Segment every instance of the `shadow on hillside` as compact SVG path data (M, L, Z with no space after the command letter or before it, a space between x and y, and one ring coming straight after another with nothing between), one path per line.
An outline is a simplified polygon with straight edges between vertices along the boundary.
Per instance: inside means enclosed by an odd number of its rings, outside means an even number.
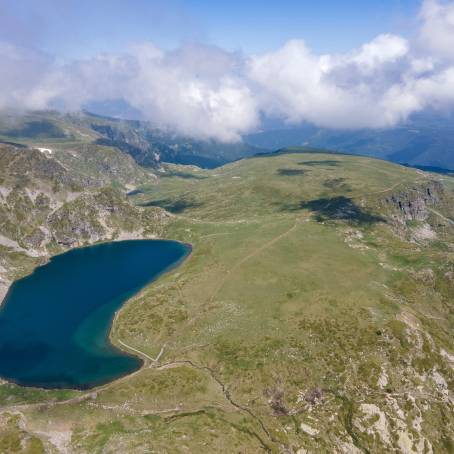
M323 181L322 185L326 188L335 191L340 191L351 192L352 188L346 183L345 184L346 179L341 177L339 178L333 178Z
M208 178L206 176L198 175L193 174L188 172L178 171L174 170L176 171L167 171L164 173L158 175L162 178L166 178L177 177L184 179L195 179L200 180Z
M16 129L10 129L2 132L3 135L10 137L39 138L65 138L66 136L64 132L61 128L49 121L45 120L28 121L27 123Z
M200 207L202 204L199 202L193 200L183 199L174 200L172 199L162 199L158 200L153 200L146 202L140 204L140 206L145 207L160 207L170 212L175 214L180 213L188 209Z
M299 169L293 169L279 168L281 169L277 169L277 174L281 176L296 176L303 175L307 172L305 170Z
M14 146L14 147L23 149L28 148L28 146L23 144L17 143L16 142L4 141L0 140L0 145L5 145Z
M308 161L304 161L298 162L299 165L316 166L333 166L331 167L337 166L341 163L340 162L336 160L310 160Z
M125 195L130 196L132 196L144 194L146 193L141 189L135 189L130 191Z
M321 198L308 201L303 201L297 204L292 205L285 208L287 211L308 210L312 211L315 214L317 221L322 222L328 220L341 220L358 225L369 225L380 222L386 222L386 220L379 216L369 213L354 203L352 199L342 196L330 198Z

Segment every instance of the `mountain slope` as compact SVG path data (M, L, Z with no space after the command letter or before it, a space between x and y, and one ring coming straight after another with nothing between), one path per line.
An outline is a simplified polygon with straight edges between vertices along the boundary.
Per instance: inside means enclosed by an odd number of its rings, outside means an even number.
M120 120L87 113L61 114L54 112L34 112L18 115L4 113L0 115L0 140L35 146L47 146L38 144L44 143L57 149L64 147L74 147L83 144L92 146L97 145L118 149L130 156L141 166L152 169L159 168L161 162L165 162L192 165L209 168L216 167L237 159L253 155L262 149L243 143L236 143L228 144L213 141L198 140L178 135L155 127L148 122L140 121Z
M361 130L334 130L319 128L309 124L293 128L273 129L247 136L244 139L247 143L272 150L290 146L306 146L324 148L349 153L373 156L399 163L406 163L417 166L429 166L450 169L454 169L454 120L452 116L445 117L441 116L419 115L402 125L393 128L374 130L367 129Z
M62 114L54 112L32 112L17 116L3 112L0 116L0 141L45 147L46 143L57 149L63 146L92 145L96 144L118 149L131 156L139 165L152 170L158 168L162 162L212 168L262 152L271 151L291 146L304 146L370 156L420 167L436 167L444 169L454 169L454 117L429 114L416 116L406 123L396 127L386 129L338 130L320 128L307 123L297 127L273 127L261 132L244 136L243 142L225 144L214 141L196 140L154 127L150 122L113 119L88 113Z
M114 344L143 357L146 365L135 374L88 393L29 390L6 384L0 386L3 409L1 432L29 444L32 439L44 449L76 452L213 452L372 453L390 452L419 453L452 451L453 429L454 344L452 340L454 280L452 254L454 243L454 180L368 158L293 150L289 152L243 160L212 171L169 165L158 184L144 186L130 197L144 211L164 208L172 213L161 235L194 244L192 256L180 267L134 297L117 315L111 335Z
M144 237L157 235L166 216L159 207L154 211L140 209L131 205L126 196L126 191L144 183L154 184L156 178L136 165L132 159L117 150L95 146L71 147L70 152L63 149L43 151L0 144L0 297L2 298L10 282L50 256L69 248L104 240L131 237Z

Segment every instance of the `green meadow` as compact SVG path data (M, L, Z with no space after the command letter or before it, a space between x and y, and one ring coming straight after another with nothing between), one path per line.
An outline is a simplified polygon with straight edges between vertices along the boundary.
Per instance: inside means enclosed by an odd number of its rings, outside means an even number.
M0 452L31 452L131 453L154 452L328 453L453 452L454 320L454 179L369 158L292 149L282 153L242 160L209 171L189 166L165 165L157 184L143 185L129 200L142 209L160 207L170 212L161 237L192 243L193 253L183 264L136 295L116 314L110 337L116 346L143 357L145 364L138 372L89 392L35 390L8 384L0 385Z

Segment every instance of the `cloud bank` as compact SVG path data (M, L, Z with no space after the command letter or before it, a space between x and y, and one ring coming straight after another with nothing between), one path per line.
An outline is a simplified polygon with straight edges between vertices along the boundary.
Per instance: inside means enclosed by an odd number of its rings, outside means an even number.
M229 142L239 140L241 135L259 127L262 113L291 123L310 122L322 127L337 128L374 128L391 127L405 120L412 114L427 108L450 109L454 108L454 0L443 4L436 0L426 0L421 4L419 34L410 41L398 35L384 34L348 53L316 55L300 40L292 40L276 51L260 55L248 56L205 45L188 45L166 52L149 43L134 46L126 54L104 54L88 59L62 63L39 51L0 41L0 59L2 66L0 73L0 108L44 109L57 106L64 110L77 110L89 102L123 98L156 125L193 137Z

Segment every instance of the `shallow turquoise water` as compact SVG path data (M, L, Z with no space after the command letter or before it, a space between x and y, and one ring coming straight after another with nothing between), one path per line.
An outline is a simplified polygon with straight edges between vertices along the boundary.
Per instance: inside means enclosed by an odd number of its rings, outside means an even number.
M55 257L47 264L37 268L31 275L14 282L0 310L0 377L24 385L51 388L88 388L108 382L138 369L142 363L139 358L124 353L112 346L107 338L114 314L126 300L165 271L178 264L188 255L191 249L189 245L166 240L131 240L102 244L73 250Z

